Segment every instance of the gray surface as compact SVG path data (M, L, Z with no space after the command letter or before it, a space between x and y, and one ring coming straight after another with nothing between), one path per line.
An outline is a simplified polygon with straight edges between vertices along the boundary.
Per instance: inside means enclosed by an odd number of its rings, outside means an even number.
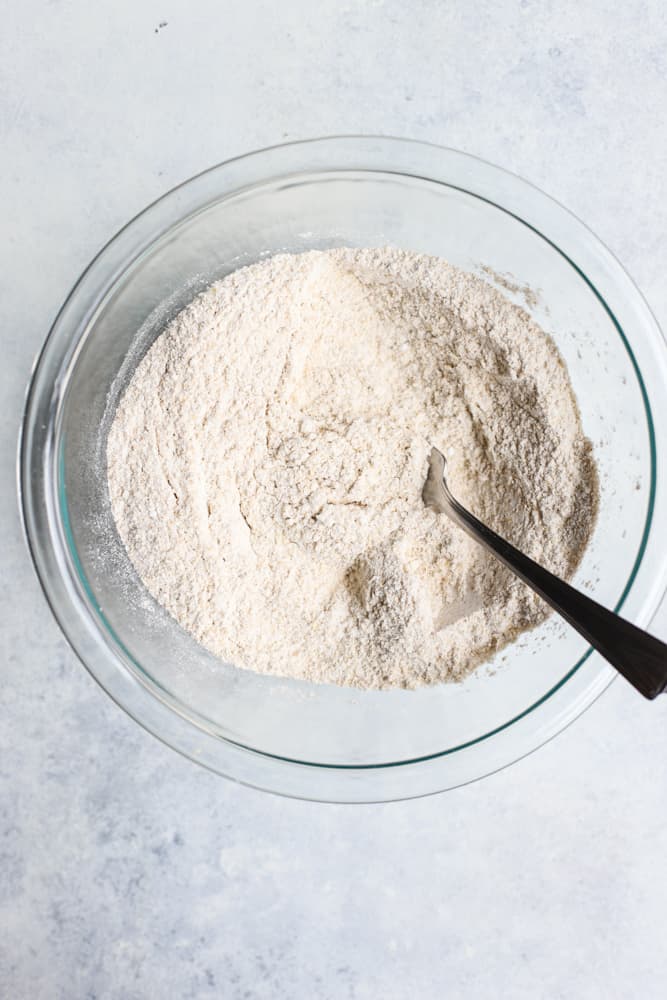
M345 131L400 133L462 148L517 171L556 196L587 221L622 259L667 327L667 84L667 28L663 2L561 4L480 0L245 3L5 2L0 40L0 300L4 420L0 434L2 717L0 729L0 996L20 998L380 998L656 998L665 996L667 907L667 698L650 706L620 682L571 729L531 758L484 782L433 799L380 807L331 807L284 800L235 786L198 769L143 733L102 694L68 650L46 609L26 558L16 513L13 467L18 416L31 361L63 296L91 256L123 222L172 185L220 159L285 139ZM656 630L667 636L665 608Z

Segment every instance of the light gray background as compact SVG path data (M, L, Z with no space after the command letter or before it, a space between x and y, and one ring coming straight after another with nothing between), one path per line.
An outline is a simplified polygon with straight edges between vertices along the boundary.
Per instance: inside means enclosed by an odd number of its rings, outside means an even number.
M406 998L662 998L667 991L667 698L649 706L620 681L581 720L539 753L491 779L432 799L378 807L334 807L290 801L245 789L200 770L144 733L104 696L67 648L45 606L26 556L17 518L13 467L19 415L30 365L66 292L90 258L125 221L168 188L216 161L282 140L339 132L394 133L462 148L520 173L579 213L621 258L667 327L667 27L664 0L584 3L476 0L431 0L132 2L2 0L0 7L0 243L1 537L0 996L11 998L169 998L402 1000ZM667 636L665 609L656 630Z

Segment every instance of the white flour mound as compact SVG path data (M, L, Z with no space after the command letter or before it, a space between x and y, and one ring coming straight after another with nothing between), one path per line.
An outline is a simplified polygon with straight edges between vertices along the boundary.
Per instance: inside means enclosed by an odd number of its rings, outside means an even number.
M148 590L188 632L219 657L258 672L367 688L410 687L461 678L492 653L546 616L544 604L444 516L425 509L420 498L431 444L447 454L449 483L462 504L553 571L567 577L576 569L595 522L598 491L596 470L563 361L550 337L492 286L435 258L384 248L279 255L236 272L211 286L178 315L147 353L123 395L108 438L108 479L114 518L130 558Z

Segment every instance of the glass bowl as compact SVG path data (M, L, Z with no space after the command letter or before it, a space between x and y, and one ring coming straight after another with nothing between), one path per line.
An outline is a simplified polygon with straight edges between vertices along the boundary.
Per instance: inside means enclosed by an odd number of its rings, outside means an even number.
M438 256L497 283L552 333L568 365L587 433L593 441L601 479L601 516L574 583L643 627L648 626L666 586L666 495L663 457L666 453L667 352L658 327L642 297L619 264L587 228L554 201L516 176L462 153L401 139L344 137L289 144L244 156L210 169L168 193L133 220L95 258L62 307L37 362L27 399L20 451L20 493L29 546L48 601L67 638L93 676L131 716L166 743L207 767L250 785L293 796L334 801L375 801L418 796L450 788L493 772L541 745L575 718L603 691L616 674L555 616L521 638L463 683L406 691L362 691L256 675L216 660L183 632L143 589L114 530L105 476L105 440L118 398L141 357L171 317L212 280L271 253L343 246L393 245Z

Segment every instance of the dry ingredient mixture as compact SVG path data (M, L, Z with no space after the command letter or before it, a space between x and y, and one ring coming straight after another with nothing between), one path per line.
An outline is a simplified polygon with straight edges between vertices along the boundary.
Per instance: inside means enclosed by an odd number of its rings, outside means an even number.
M108 479L114 518L130 558L148 590L188 632L219 657L258 672L367 688L410 687L462 678L492 653L546 617L545 607L533 594L444 516L425 509L420 498L431 444L447 455L449 483L458 498L481 518L556 573L569 577L579 562L595 521L598 492L596 470L564 364L551 338L521 309L484 281L435 258L384 248L283 254L239 270L211 286L178 315L145 355L122 397L108 439Z

